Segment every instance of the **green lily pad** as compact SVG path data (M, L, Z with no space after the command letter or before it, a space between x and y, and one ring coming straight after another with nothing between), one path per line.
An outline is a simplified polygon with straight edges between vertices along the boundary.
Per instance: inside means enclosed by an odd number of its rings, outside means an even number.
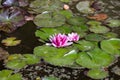
M107 77L108 76L108 72L100 70L101 69L91 69L93 70L89 70L87 74L87 76L91 77L93 79L102 79Z
M24 61L17 59L16 60L12 60L7 62L5 65L7 68L15 69L19 69L23 68L26 64L25 61Z
M71 49L61 48L57 48L49 46L44 46L46 45L42 46L39 46L34 49L34 53L37 57L38 56L42 58L47 62L54 65L65 66L71 66L74 64L76 57L77 59L77 54L76 50L72 49L71 51Z
M110 27L120 27L120 20L111 20L113 19L107 21L108 24L106 24Z
M91 26L96 26L101 25L101 22L95 21L88 21L87 24Z
M68 10L61 10L59 13L64 16L68 19L72 17L73 17L73 15L72 11Z
M0 80L14 80L12 79L17 80L22 80L22 75L18 73L15 74L14 75L12 70L3 70L1 71L0 72Z
M99 41L104 40L104 37L103 36L99 34L94 34L92 33L85 36L85 38L86 40L91 41Z
M83 40L79 41L78 40L77 44L74 44L74 46L76 46L79 50L83 51L87 51L93 49L95 46L92 42Z
M74 25L75 26L79 26L85 23L86 21L86 19L78 16L74 16L76 17L72 17L68 19L67 20L68 24Z
M0 78L1 80L5 80L9 77L7 76L10 76L10 73L11 75L13 71L11 70L4 70L0 71Z
M59 0L62 2L66 2L67 3L71 1L72 0Z
M41 29L36 31L35 33L36 37L40 37L40 38L44 43L44 41L48 41L48 38L52 35L56 33L56 34L60 32L56 29L54 28L41 28ZM41 36L41 34L42 34L42 35Z
M113 38L117 38L118 35L117 34L112 32L108 32L108 33L103 34L104 38L108 39Z
M34 22L37 26L44 27L55 27L63 25L65 22L65 17L59 14L47 13L43 13L45 14L40 14L35 17Z
M16 40L16 37L8 37L10 38L3 39L1 43L2 43L6 46L15 46L21 43L21 40Z
M104 40L100 43L101 45L102 50L103 50L108 53L113 54L120 54L120 39L118 38L112 38L108 40Z
M27 64L34 64L39 62L41 60L39 58L34 55L30 54L24 54L23 56L25 57L24 62L25 60Z
M78 60L77 58L76 63L84 67L89 68L94 68L92 69L96 68L99 68L108 66L112 63L113 59L113 57L108 54L107 53L103 51L98 48L95 48L95 49L88 52L80 52L79 55Z
M10 80L14 80L12 79L17 80L22 80L22 75L18 73L17 73L13 75L12 75L7 79Z
M106 33L110 31L110 29L104 26L99 25L97 26L90 26L89 29L91 32L98 33Z
M79 12L87 14L95 12L91 9L93 8L90 8L90 3L92 2L88 1L80 1L76 6L76 7Z
M30 12L37 14L40 13L47 11L50 12L58 11L58 10L62 9L62 4L60 0L33 0L35 1L31 2L30 7Z

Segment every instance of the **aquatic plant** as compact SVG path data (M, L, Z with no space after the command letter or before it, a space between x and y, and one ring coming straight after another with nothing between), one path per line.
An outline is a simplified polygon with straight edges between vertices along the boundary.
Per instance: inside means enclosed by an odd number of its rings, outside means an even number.
M67 35L59 33L60 34L56 34L52 36L50 36L50 38L51 44L55 47L59 47L57 48L61 47L65 47L68 46L72 44L72 42L68 42L71 40L71 41L76 39L76 37L75 39L76 35L75 37L73 36L70 36L69 34L69 38ZM75 38L74 39L73 38L73 37ZM72 38L72 40L70 39Z
M25 55L17 54L11 54L13 55L9 55L7 59L5 61L5 65L7 68L14 69L20 69L24 67L29 64L29 65L32 64L38 63L40 59L35 56L36 55L28 54L23 54Z
M15 73L14 71L10 70L3 70L1 71L0 72L0 79L3 80L14 80L12 79L18 80L22 80L22 75L19 73Z
M15 46L21 43L21 40L16 40L16 37L9 37L7 38L2 40L1 43L6 46Z

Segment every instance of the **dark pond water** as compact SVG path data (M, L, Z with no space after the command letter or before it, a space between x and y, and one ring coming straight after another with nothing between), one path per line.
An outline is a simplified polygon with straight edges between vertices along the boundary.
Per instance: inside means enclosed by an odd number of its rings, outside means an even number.
M49 64L39 63L35 65L31 65L20 71L26 79L27 80L35 80L35 77L39 76L52 75L62 78L60 77L63 77L62 80L94 80L84 75L85 72L82 72L85 70L79 69L73 69L62 67L54 66ZM18 53L24 54L25 53L30 53L32 54L34 47L39 46L37 45L42 45L42 43L40 43L37 39L34 34L37 28L33 23L34 22L28 22L28 23L21 27L17 30L14 32L9 34L2 32L0 32L1 36L0 41L3 39L5 39L7 37L18 37L16 38L22 40L22 43L20 45L13 47L6 47L1 44L0 45L0 46L6 50L11 54ZM112 8L103 12L109 13L107 14L110 16L112 17L110 18L115 18L120 19L120 0L104 0L104 1L108 6L106 7ZM110 76L105 80L120 80L120 76L119 76L115 74L110 71ZM120 37L120 28L116 28L112 30L115 32L119 35L119 39ZM109 70L113 68L116 64L117 65L120 67L120 58L119 58L117 63L110 67ZM1 64L0 69L0 70L4 69L3 63L1 61L0 66ZM114 6L117 8L111 9L113 8L109 6ZM38 65L39 67L39 68L37 67ZM74 7L73 8L74 10Z

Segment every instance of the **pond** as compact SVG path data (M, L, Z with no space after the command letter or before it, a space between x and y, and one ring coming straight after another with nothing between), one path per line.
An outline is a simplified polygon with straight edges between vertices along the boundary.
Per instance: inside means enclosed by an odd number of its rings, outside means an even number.
M120 11L120 0L85 0L87 1L81 0L58 0L58 2L54 0L49 0L41 1L41 5L36 3L40 0L17 0L19 1L14 0L10 0L11 3L8 2L9 0L0 0L2 5L0 5L1 13L5 11L10 8L12 8L7 11L14 10L7 15L14 17L7 21L11 25L4 25L3 23L8 24L3 19L0 14L0 24L2 25L0 29L1 30L0 35L1 35L0 40L1 41L0 46L2 49L1 53L5 51L9 53L5 59L1 59L0 63L0 76L2 76L0 79L5 80L13 80L13 78L20 80L77 80L96 80L94 79L101 80L120 80L120 56L119 58L120 52ZM64 36L64 40L66 36L72 35L72 33L77 36L73 41L69 41L65 45L57 44L51 44L53 39L58 39L54 36L60 36L57 38ZM20 40L20 43L18 45L10 46L4 45L7 43L3 43L3 39L4 40L13 37L17 40ZM16 17L17 10L21 11L20 16L27 17L24 22L23 17ZM2 27L6 27L11 26L6 30L11 29L7 31ZM2 11L3 7L4 5L6 9ZM8 75L6 78L8 74L12 76L8 79ZM22 27L15 26L20 24ZM59 16L58 13L61 13L62 16ZM32 17L32 20L26 20ZM1 72L4 70L9 70L8 71ZM61 10L61 3L63 8ZM52 5L53 7L47 8ZM49 4L46 7L45 4ZM15 11L13 7L13 6L15 6ZM107 47L108 44L111 47ZM87 56L83 55L87 53ZM103 53L100 55L97 53ZM1 75L2 73L7 75ZM87 59L89 56L90 60ZM5 56L5 53L2 57ZM53 14L51 13L56 12ZM0 53L0 59L1 55ZM16 7L17 4L17 9ZM19 19L21 20L16 20Z

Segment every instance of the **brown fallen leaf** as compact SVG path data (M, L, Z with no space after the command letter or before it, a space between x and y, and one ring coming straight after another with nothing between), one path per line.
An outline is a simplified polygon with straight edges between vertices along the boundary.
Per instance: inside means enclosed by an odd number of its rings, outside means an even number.
M99 14L95 14L94 16L88 16L89 19L93 19L99 21L100 21L104 20L108 18L108 15L103 13Z
M8 52L4 50L0 47L0 60L2 60L6 59L9 55L9 53Z

